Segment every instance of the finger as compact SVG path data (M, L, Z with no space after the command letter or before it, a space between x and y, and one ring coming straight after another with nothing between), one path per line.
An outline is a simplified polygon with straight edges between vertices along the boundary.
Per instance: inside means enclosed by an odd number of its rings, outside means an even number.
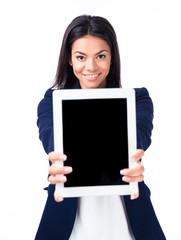
M139 162L138 161L137 167L129 169L124 169L120 171L121 175L132 176L136 176L141 174L144 173L145 170L143 164Z
M62 196L56 194L56 190L54 193L54 198L56 202L62 202L64 200Z
M144 150L140 149L137 149L135 154L131 156L130 160L131 159L133 161L139 161L144 155Z
M66 176L56 176L50 175L48 179L48 180L51 184L64 183L68 180L67 179Z
M137 193L131 194L130 199L133 200L138 198L139 196L139 192Z
M49 171L48 171L50 175L66 174L68 174L72 172L73 171L72 167L65 166L60 168L56 167L55 164L53 164L49 167Z
M122 180L126 182L130 182L128 183L133 182L142 182L144 180L144 176L142 173L141 175L135 176L123 176Z
M50 161L54 163L56 161L65 161L67 158L68 157L64 154L57 153L53 151L54 152L50 152L48 155Z

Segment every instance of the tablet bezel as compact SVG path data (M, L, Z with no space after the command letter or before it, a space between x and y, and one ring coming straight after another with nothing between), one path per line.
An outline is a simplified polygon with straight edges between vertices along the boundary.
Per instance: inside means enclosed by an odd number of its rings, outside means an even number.
M134 168L138 164L130 160L130 156L134 154L136 150L136 114L135 97L135 93L134 89L130 89L116 88L112 89L107 89L57 89L53 91L53 116L54 138L54 151L58 153L63 153L63 138L62 105L62 100L93 99L108 99L123 98L127 100L127 121L128 143L128 150L129 160L128 162L129 168ZM56 190L57 194L66 197L75 197L103 195L129 195L138 192L138 183L133 182L126 185L115 185L103 186L69 187L64 187L64 183L60 183L56 184ZM55 164L58 167L64 167L64 162L60 161L56 161ZM120 178L122 177L120 173Z

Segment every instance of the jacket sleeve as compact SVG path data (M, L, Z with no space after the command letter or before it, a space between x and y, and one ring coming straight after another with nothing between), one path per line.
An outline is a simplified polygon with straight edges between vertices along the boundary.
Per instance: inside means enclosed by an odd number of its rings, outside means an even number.
M145 152L151 143L151 137L153 126L152 122L153 120L153 104L148 92L146 88L142 88L138 89L139 88L135 89L136 93L136 110L137 138L137 148L139 149L143 149Z
M54 150L53 130L53 113L52 98L52 94L53 90L52 89L48 89L50 90L47 90L44 97L40 102L38 106L37 114L38 116L37 125L39 129L39 137L42 142L44 149L47 154L52 151Z

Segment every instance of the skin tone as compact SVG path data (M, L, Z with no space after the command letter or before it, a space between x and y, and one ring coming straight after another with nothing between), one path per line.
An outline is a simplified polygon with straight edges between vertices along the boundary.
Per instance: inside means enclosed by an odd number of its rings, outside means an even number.
M72 65L74 74L79 80L81 87L81 88L85 89L92 88L104 88L106 85L106 78L109 72L111 64L111 51L109 46L106 41L96 37L88 35L78 39L72 44L71 58L70 63Z
M104 88L106 85L106 78L109 72L111 65L111 51L109 46L106 41L105 41L100 38L89 35L83 37L76 40L72 45L71 58L69 62L72 65L74 74L79 80L82 89ZM67 155L54 152L49 152L48 156L52 164L49 168L49 172L50 176L48 180L51 184L62 183L67 182L67 175L70 174L73 170L71 166L66 166L59 168L55 166L55 161L66 161ZM140 149L137 149L135 154L130 157L131 161L137 162L137 166L132 169L122 169L120 173L123 177L122 176L123 181L128 182L142 182L144 179L144 168L140 160L144 156L144 151ZM54 195L55 201L59 202L63 201L63 197L57 195L55 190ZM131 199L135 199L139 197L139 192L130 196ZM64 175L60 177L55 176L59 174Z

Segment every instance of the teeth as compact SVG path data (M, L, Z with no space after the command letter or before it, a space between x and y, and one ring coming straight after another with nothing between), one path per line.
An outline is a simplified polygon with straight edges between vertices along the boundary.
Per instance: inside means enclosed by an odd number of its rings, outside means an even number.
M84 75L88 78L94 78L98 76L98 74L93 74L95 75Z

